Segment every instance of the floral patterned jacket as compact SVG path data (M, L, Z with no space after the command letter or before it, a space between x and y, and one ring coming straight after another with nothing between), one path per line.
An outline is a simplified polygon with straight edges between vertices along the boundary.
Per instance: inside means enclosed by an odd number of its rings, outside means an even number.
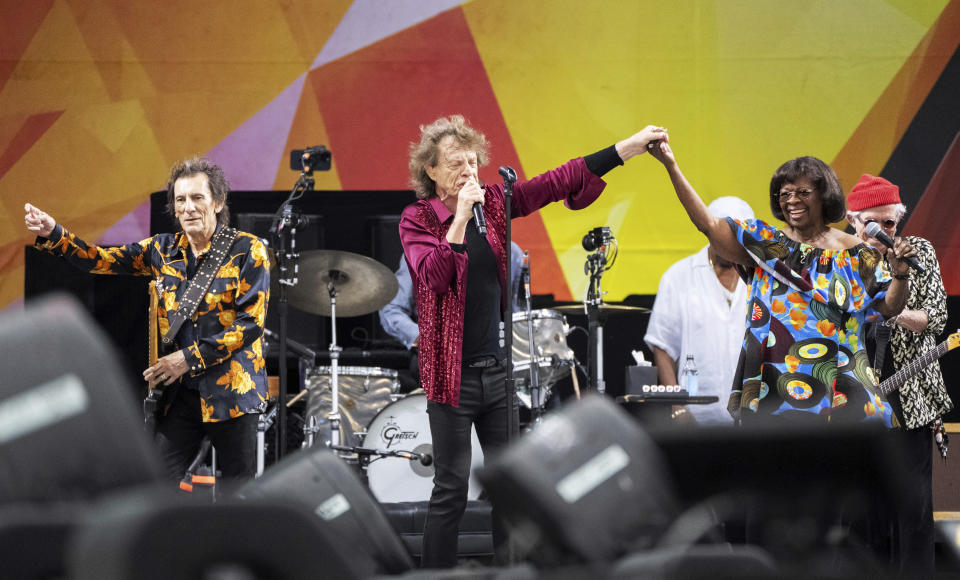
M265 322L270 283L268 256L264 245L255 235L240 232L195 314L183 326L193 324L193 335L200 338L191 344L178 344L185 356L190 375L199 389L204 422L214 422L263 411L267 400L267 379L261 339ZM176 310L187 286L187 266L188 240L184 234L159 234L136 243L113 247L101 247L88 244L58 224L48 238L37 238L36 249L63 257L77 268L97 274L119 274L155 277L161 290L158 311L161 336L169 329L169 320ZM211 248L209 244L199 255L204 256Z
M905 308L925 311L928 316L928 327L922 334L916 334L900 326L896 327L889 340L895 369L899 370L928 351L936 348L938 335L944 332L947 318L946 295L935 250L928 240L915 236L907 236L906 240L917 250L917 259L925 269L921 274L911 268L909 275L909 296ZM939 363L935 361L906 382L898 391L907 428L920 428L953 409L953 403L948 395Z

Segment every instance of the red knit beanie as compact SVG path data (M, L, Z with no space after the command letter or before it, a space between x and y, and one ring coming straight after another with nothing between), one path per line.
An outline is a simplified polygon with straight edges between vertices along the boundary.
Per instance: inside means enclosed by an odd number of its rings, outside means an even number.
M847 196L847 203L849 211L859 211L879 206L894 204L900 204L899 187L881 177L863 174Z

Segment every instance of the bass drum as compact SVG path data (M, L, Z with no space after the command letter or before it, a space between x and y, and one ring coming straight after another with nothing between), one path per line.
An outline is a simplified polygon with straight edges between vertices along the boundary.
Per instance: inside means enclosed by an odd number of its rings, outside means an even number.
M356 445L365 425L375 417L377 413L396 398L399 387L396 370L376 367L338 366L338 387L340 403L340 444L347 446ZM318 428L314 444L330 440L330 427L327 420L331 410L332 386L332 368L328 366L319 366L307 378L308 399L306 415L317 418Z
M414 393L385 406L371 422L363 441L363 447L383 451L402 450L434 456L428 416L426 394ZM372 493L381 503L429 500L433 487L434 465L425 466L419 461L396 457L373 457L367 468L368 483ZM468 499L478 499L480 492L480 485L474 474L483 464L483 455L475 429L471 428L472 467L469 484Z

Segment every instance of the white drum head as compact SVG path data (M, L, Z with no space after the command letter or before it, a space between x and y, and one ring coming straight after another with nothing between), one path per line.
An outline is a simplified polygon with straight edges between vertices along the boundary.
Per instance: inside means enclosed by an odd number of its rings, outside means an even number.
M384 407L374 418L368 427L363 442L363 447L380 450L401 450L434 455L427 411L427 400L425 394L411 394ZM396 457L373 458L367 468L368 483L372 493L381 503L429 500L433 487L434 465L424 466L419 461ZM475 477L474 472L483 465L483 456L476 431L472 429L471 437L472 463L468 499L476 499L480 492L480 486Z

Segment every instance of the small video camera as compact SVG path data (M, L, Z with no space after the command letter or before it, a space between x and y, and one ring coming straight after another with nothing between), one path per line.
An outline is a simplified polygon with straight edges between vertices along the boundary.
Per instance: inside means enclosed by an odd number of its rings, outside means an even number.
M309 174L315 171L327 171L331 169L332 153L325 146L321 145L306 148L301 150L292 150L290 156L290 167L292 170L299 171Z
M582 240L582 247L588 251L594 251L603 246L608 244L615 239L609 227L596 227L586 234Z

